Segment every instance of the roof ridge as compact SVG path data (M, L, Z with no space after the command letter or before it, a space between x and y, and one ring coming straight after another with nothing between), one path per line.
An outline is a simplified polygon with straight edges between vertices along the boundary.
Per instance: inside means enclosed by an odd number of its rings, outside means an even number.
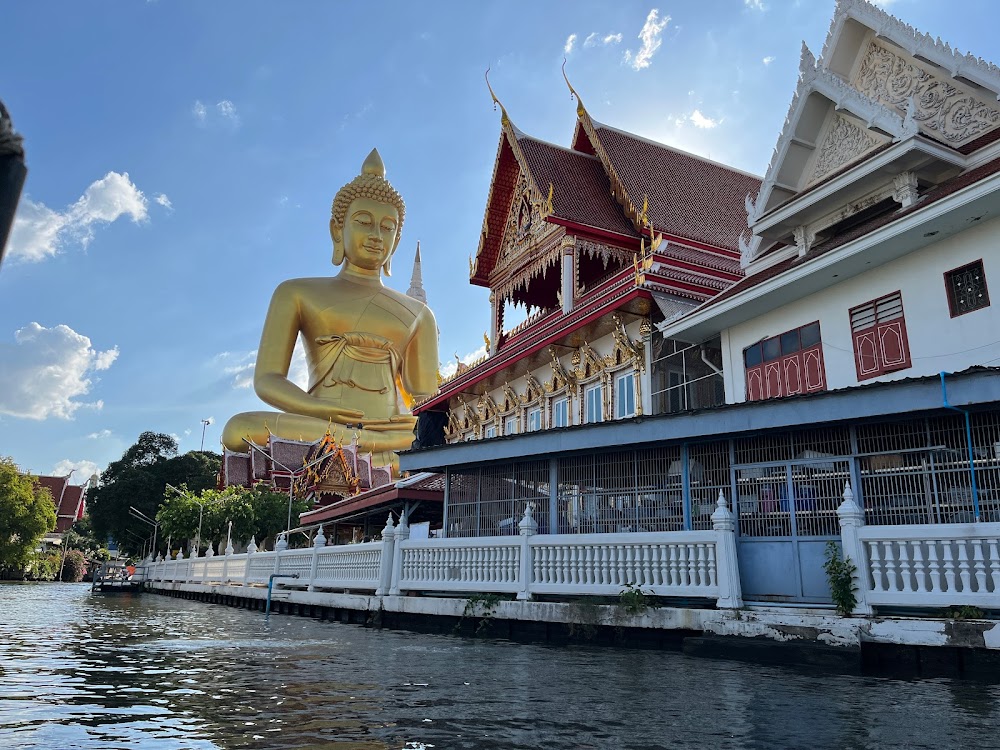
M764 182L763 177L703 156L689 152L667 144L597 121L591 118L592 123L595 129L603 128L617 132L683 156L687 156L711 165Z
M519 131L518 140L523 138L573 155L593 160L600 161L598 157L594 154L590 154L544 140Z

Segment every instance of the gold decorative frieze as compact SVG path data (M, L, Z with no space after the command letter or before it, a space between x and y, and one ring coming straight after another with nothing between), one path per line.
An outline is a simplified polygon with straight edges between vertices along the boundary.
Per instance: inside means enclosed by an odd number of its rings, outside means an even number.
M910 106L912 118L919 127L955 146L968 142L1000 125L1000 110L977 97L950 79L939 78L915 62L904 58L873 40L866 51L854 82L858 90L874 100L903 112Z

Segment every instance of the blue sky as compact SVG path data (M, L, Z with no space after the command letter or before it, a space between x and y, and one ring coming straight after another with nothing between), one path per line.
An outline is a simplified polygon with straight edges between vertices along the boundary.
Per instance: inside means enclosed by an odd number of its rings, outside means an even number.
M517 127L532 135L568 146L576 111L560 75L564 54L570 76L594 119L763 175L794 89L802 38L818 55L833 13L833 1L715 0L660 2L290 2L102 1L7 4L0 39L8 63L0 73L0 92L25 140L29 170L15 234L0 272L0 452L36 473L70 470L76 483L120 456L144 429L175 434L183 451L198 448L207 417L206 447L217 447L221 426L234 412L262 407L248 383L269 294L285 278L331 274L328 214L334 192L355 175L371 147L380 148L391 180L407 201L406 223L389 285L406 291L416 242L421 241L425 289L438 321L442 364L476 351L489 320L487 293L468 284L468 258L476 250L499 133L499 121L483 82L485 68ZM993 0L897 0L882 4L905 21L989 60L1000 62Z

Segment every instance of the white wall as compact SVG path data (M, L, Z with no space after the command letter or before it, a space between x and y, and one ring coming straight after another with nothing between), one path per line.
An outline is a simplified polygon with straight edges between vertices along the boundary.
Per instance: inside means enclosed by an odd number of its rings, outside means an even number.
M974 365L1000 366L1000 219L994 219L764 315L730 328L722 337L726 370L726 395L729 402L744 402L746 394L742 349L760 340L817 320L820 324L828 390L839 389L874 382L937 374L941 371L957 372ZM901 291L912 364L909 368L859 382L857 378L848 310L897 290ZM951 318L943 273L982 259L991 302L989 307Z

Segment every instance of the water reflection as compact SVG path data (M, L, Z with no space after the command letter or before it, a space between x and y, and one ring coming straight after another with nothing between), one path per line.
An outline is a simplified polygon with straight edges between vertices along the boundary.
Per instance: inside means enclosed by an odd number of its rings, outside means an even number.
M550 647L387 631L252 612L156 596L91 596L85 585L2 585L0 597L0 748L191 748L350 748L370 750L389 748L934 748L991 746L1000 726L1000 688L947 680L911 682L837 676L696 659L669 652Z

